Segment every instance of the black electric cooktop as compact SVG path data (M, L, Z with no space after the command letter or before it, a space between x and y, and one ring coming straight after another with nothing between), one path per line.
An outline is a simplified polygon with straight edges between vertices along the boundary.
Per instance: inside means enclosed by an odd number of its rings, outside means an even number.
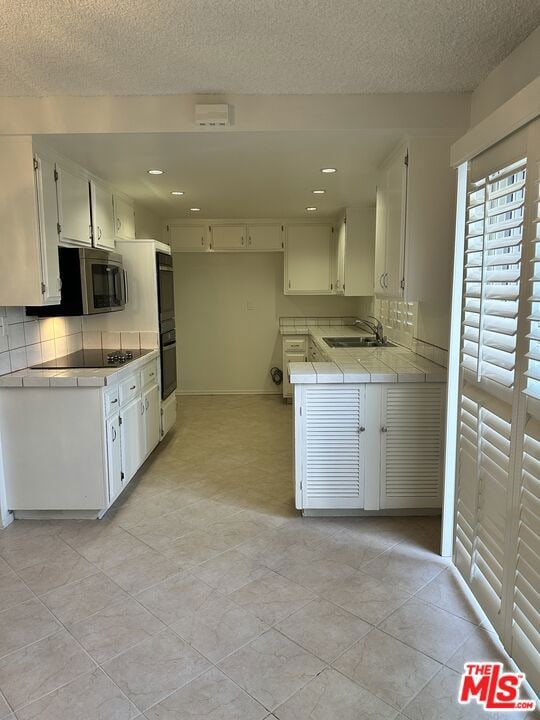
M84 349L65 356L32 366L32 369L58 369L120 367L153 351L146 349L137 350L91 349Z

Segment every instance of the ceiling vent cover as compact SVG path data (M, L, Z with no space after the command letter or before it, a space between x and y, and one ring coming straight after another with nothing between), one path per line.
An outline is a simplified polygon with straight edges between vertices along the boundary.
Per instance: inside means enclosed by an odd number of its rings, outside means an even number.
M197 104L195 107L195 120L197 125L203 127L221 127L230 126L230 109L228 104Z

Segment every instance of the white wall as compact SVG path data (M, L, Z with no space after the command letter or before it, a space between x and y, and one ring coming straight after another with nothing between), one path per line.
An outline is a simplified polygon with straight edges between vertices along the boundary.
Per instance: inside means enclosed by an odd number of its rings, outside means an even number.
M162 241L162 219L160 218L147 208L139 203L135 202L135 237L142 239L153 239L158 241Z
M180 392L282 392L272 382L268 372L272 366L282 367L281 340L278 330L280 316L301 316L310 317L356 315L358 299L335 296L284 296L283 291L283 255L279 253L183 253L175 253L174 257L176 313L178 344L179 388ZM248 311L248 302L253 309Z
M510 54L505 60L501 62L473 92L471 100L471 126L475 125L505 102L526 85L540 75L540 26Z

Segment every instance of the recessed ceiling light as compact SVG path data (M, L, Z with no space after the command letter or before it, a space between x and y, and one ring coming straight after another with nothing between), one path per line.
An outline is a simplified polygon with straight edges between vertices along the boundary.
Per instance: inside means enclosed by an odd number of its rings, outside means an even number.
M171 191L171 193L170 194L174 196L182 196L184 195L184 191L180 191L174 190L176 191Z
M323 173L329 174L337 172L337 168L327 167L326 168L322 168L321 171Z
M189 209L191 210L189 211L196 212L200 212L201 209L197 207L193 207Z
M326 192L326 190L322 189L318 189L316 190L312 190L313 194L325 194Z
M160 175L164 174L164 171L160 169L150 169L146 172L149 174L154 175Z
M306 210L312 212L312 211L316 211L317 209L316 207L312 206L308 206L307 208L306 206Z

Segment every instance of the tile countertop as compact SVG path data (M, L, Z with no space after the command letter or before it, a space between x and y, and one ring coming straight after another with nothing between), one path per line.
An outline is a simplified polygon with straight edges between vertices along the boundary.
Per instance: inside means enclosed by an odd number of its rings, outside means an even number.
M119 367L58 369L42 370L29 368L0 376L0 388L31 387L99 387L117 383L132 372L139 370L143 365L159 356L159 350L150 350L147 354Z
M324 342L323 337L349 337L369 334L348 326L311 326L302 333L295 328L297 334L309 334L311 338L327 359L327 362L289 363L288 370L291 384L338 383L384 383L407 382L446 382L447 372L445 368L401 346L380 348L331 348Z

